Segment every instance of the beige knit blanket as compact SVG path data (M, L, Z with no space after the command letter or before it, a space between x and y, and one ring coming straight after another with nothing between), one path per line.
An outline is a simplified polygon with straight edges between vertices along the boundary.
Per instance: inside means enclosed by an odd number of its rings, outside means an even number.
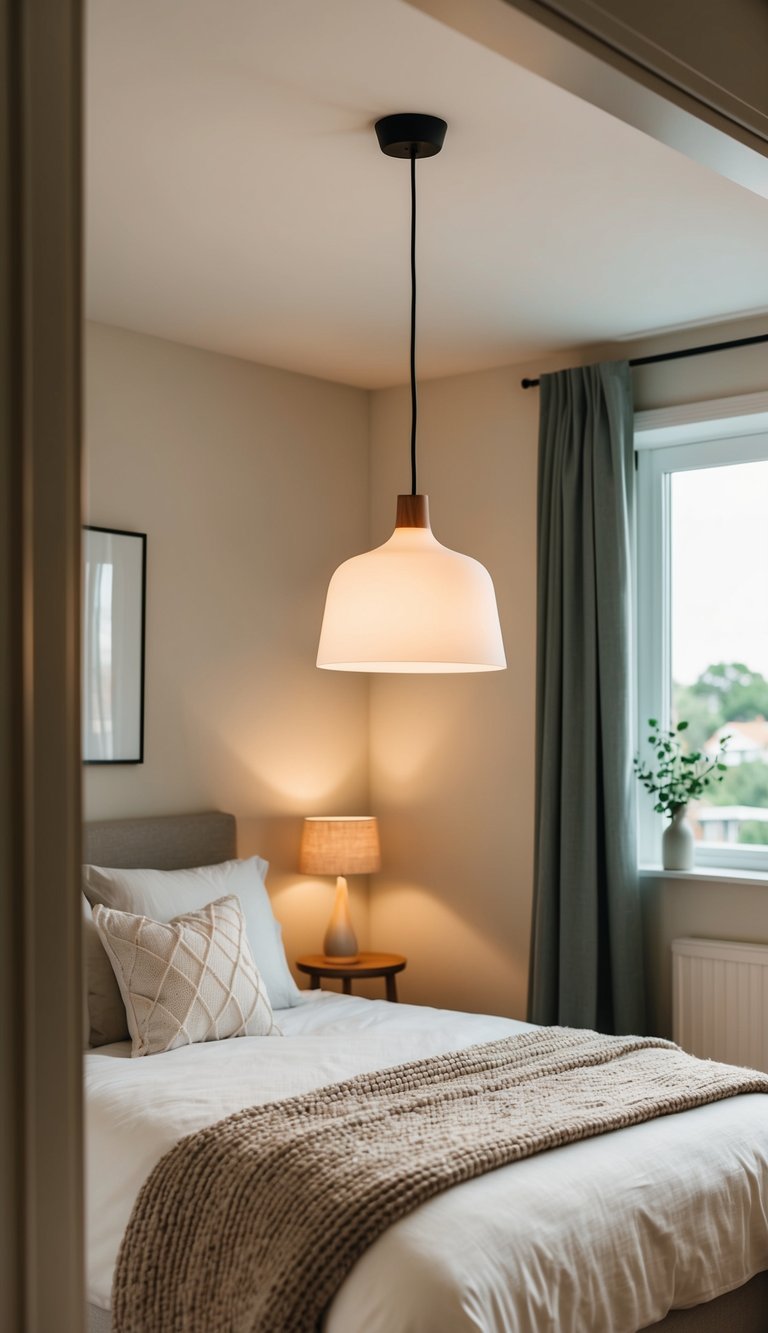
M114 1333L308 1333L318 1329L322 1314L358 1257L392 1223L448 1187L540 1151L744 1092L768 1092L768 1076L692 1058L668 1042L642 1038L613 1038L582 1030L541 1028L516 1036L363 1076L276 1103L247 1109L182 1140L158 1164L139 1194L118 1258L113 1291Z

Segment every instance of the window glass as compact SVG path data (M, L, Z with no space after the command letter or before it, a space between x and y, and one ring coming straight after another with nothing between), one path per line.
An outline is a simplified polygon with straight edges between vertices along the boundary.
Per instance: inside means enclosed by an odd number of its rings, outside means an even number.
M730 736L724 758L726 771L713 778L703 799L689 805L688 816L702 848L768 845L768 460L670 473L671 641L672 707L675 722L688 720L689 751L716 756L721 737Z

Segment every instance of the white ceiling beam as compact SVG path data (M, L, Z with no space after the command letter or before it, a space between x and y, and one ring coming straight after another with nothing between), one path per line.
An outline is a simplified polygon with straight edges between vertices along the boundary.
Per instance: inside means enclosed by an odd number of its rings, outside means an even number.
M557 5L534 0L405 0L411 6L714 171L761 196L768 197L768 118L760 108L711 80L617 20L589 0L563 0ZM695 22L696 5L691 3L691 22Z

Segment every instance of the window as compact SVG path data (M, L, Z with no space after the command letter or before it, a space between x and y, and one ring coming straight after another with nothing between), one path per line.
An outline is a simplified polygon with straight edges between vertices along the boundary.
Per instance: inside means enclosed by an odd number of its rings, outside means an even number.
M637 673L639 750L645 750L648 718L656 718L666 727L685 719L688 752L716 758L720 738L729 737L724 757L725 771L715 771L702 799L691 803L688 814L696 838L696 865L768 871L768 395L752 395L750 399L700 406L667 412L638 414L636 444L638 450ZM645 791L639 790L640 861L658 864L663 822ZM739 414L691 422L690 416L735 409ZM745 403L754 410L743 416Z

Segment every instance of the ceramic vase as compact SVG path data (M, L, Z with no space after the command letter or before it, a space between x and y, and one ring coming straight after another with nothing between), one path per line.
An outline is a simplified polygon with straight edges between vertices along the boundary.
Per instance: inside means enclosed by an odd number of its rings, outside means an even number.
M676 808L662 838L662 863L665 870L689 870L693 868L695 843L692 829L686 818L687 806L683 805Z

